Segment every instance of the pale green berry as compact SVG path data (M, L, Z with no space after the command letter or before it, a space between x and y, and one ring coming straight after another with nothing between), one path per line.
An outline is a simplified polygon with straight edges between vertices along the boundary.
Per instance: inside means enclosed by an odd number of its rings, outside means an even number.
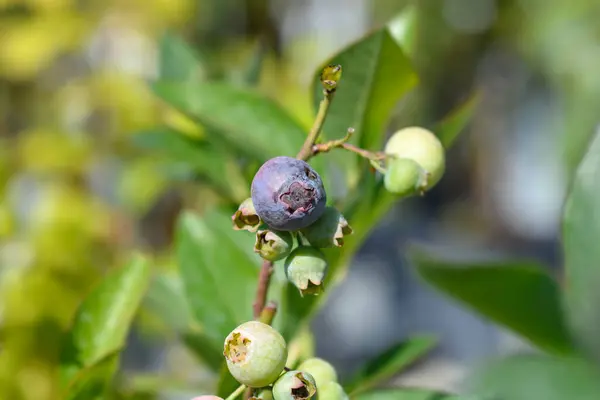
M413 160L404 158L392 158L387 165L387 170L384 177L384 184L386 189L392 193L403 196L409 196L426 189L427 185L428 174Z
M326 383L331 382L335 382L338 378L337 373L334 367L328 362L323 359L315 357L316 358L310 358L302 362L296 369L307 372L313 376L316 382L318 388L323 387Z
M225 340L224 347L224 354L228 368L232 376L239 382L249 387L257 388L266 386L274 382L284 369L288 354L286 342L280 333L271 326L258 321L250 321L240 325L229 334Z
M270 261L276 261L287 257L290 253L293 247L293 238L290 232L269 230L261 230L257 232L254 250L257 253L264 259Z
M311 399L317 392L317 386L313 377L309 373L297 370L288 371L277 379L273 386L273 396L275 400L304 400Z
M319 400L349 400L349 398L342 387L339 383L334 381L331 381L322 386L318 386L318 396Z
M414 161L428 173L427 185L424 189L427 190L436 185L443 175L445 170L445 152L443 146L440 141L432 132L420 127L408 127L395 132L387 142L384 151L387 154L400 158L410 159Z
M352 234L353 231L344 216L334 207L327 207L321 217L314 223L301 231L302 235L306 238L311 245L318 248L341 247L344 243L344 236Z
M256 212L254 205L250 197L242 202L236 211L232 216L233 230L246 230L252 232L256 232L261 224L260 218Z
M217 396L211 395L205 395L203 396L196 397L192 399L190 400L223 400L223 398Z
M287 279L299 289L301 295L310 294L318 294L322 292L323 288L323 284L328 268L328 264L323 253L317 248L305 246L299 246L285 259L285 272Z
M261 389L258 394L257 394L253 397L257 400L273 400L273 396L272 389L270 388L263 388L265 389Z

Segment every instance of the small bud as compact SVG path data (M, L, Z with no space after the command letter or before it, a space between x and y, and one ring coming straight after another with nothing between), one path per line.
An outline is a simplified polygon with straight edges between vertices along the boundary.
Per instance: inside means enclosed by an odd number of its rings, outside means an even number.
M256 240L254 250L257 253L264 259L270 261L276 261L287 257L291 252L293 245L293 239L291 233L283 231L259 230L256 235Z
M400 195L405 197L426 190L428 178L428 173L413 160L404 158L393 158L388 162L387 169L384 178L384 183L385 187L389 192Z
M344 217L338 210L333 207L327 207L320 219L313 224L301 231L304 236L312 246L319 248L340 247L344 245L344 236L350 235L353 231L352 229Z
M314 378L308 373L296 370L287 372L277 379L273 386L273 396L275 400L304 400L311 399L317 392L317 387Z
M342 69L341 65L329 65L323 69L321 76L321 82L323 87L326 91L330 93L336 90L338 82L341 78L342 73Z
M248 198L240 204L238 210L234 213L232 217L233 227L234 230L246 230L252 232L256 232L261 224L261 221L256 211L251 198Z
M285 271L287 279L299 289L301 295L310 294L316 295L322 292L323 288L323 284L328 268L328 264L322 252L317 248L305 246L300 246L293 251L287 258L285 262Z
M342 387L339 383L334 381L331 381L322 386L318 385L319 391L319 398L325 400L349 400L349 398Z
M299 370L304 371L312 375L316 383L318 388L324 387L326 383L333 382L337 382L338 378L337 373L334 367L328 362L320 358L310 358L302 362L297 368Z
M284 369L288 354L286 342L279 332L270 326L258 321L250 321L240 325L229 334L225 340L224 347L224 354L229 371L237 381L249 387L257 388L266 386L275 381Z
M440 141L432 132L420 127L409 127L400 130L393 134L386 144L384 152L400 159L409 159L415 161L427 174L427 181L422 191L428 190L438 183L445 171L445 152L443 146Z

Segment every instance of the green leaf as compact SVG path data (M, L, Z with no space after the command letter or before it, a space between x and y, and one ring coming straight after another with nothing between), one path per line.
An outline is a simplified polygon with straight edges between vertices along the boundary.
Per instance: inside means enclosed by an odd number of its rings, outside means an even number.
M171 33L167 33L161 38L159 46L159 73L160 79L165 81L196 82L203 80L206 73L203 68L198 54L184 41L179 37Z
M146 308L159 316L161 320L165 322L167 326L175 332L192 352L214 370L218 370L221 366L223 360L222 351L222 346L215 346L214 342L210 341L202 331L201 327L195 322L188 302L184 292L183 283L178 275L165 273L155 276L148 291L145 301Z
M254 236L248 232L232 231L230 216L214 211L205 214L202 218L190 212L184 212L179 219L177 233L177 255L181 276L188 301L195 319L202 326L202 332L215 347L221 347L225 338L236 326L252 318L252 304L258 275L259 257L253 254Z
M387 25L391 35L396 41L411 60L414 60L418 50L417 45L417 38L419 15L417 6L413 5L408 5L395 17L391 20Z
M321 298L320 296L307 295L304 297L301 296L298 289L292 283L287 283L282 285L281 306L280 304L281 316L276 322L282 321L278 324L273 324L288 342L293 339L298 331L309 318L315 310L315 307Z
M470 397L461 397L456 395L448 394L422 389L382 389L379 390L362 393L356 396L351 397L352 400L480 400Z
M481 98L481 92L474 92L467 101L466 101L450 113L433 128L433 132L437 135L445 148L448 149L452 146L464 128L469 122L474 114Z
M249 184L238 167L234 163L229 155L225 154L211 143L197 140L187 137L176 131L165 128L159 128L152 130L143 131L133 135L133 143L141 148L163 154L168 157L171 162L184 165L205 178L220 191L241 202L249 195L247 188Z
M597 240L600 234L600 133L597 133L590 145L576 172L573 184L565 206L563 226L563 240L565 260L565 295L568 311L568 319L578 339L596 358L600 358L600 310L598 306L600 302L600 291L597 284L600 280L600 247Z
M209 83L185 84L158 82L153 85L154 92L160 97L182 112L197 119L215 132L208 132L209 136L219 132L231 148L262 161L280 155L295 156L304 141L306 134L301 126L277 104L271 100L250 89L231 86L226 84L213 82Z
M556 281L551 277L534 262L517 260L504 262L480 262L462 263L438 260L413 252L411 258L421 277L438 289L455 298L470 308L521 335L532 343L547 351L562 354L573 352L573 346L562 313L560 292Z
M436 341L433 337L425 336L420 337L414 337L400 343L396 344L369 361L355 373L353 377L344 385L346 391L352 395L365 391L390 378L414 362L418 360L434 347Z
M585 400L592 400L600 398L600 374L595 367L579 359L546 357L540 356L516 356L491 363L473 376L472 393L482 399L499 399L522 400L542 399L547 400L568 400L572 399Z
M100 400L105 398L105 394L109 386L111 378L115 373L118 367L119 357L119 353L113 353L97 363L80 371L74 378L67 390L67 394L64 400Z
M105 278L83 302L77 311L72 328L65 340L65 344L61 357L61 375L63 386L67 386L73 377L82 369L90 368L123 347L132 321L149 283L150 267L146 260L140 256L135 256L128 265L113 272Z
M415 86L418 80L409 60L391 36L387 27L374 32L346 48L326 62L315 74L313 85L314 103L317 108L323 96L320 76L323 67L329 64L340 64L343 69L342 77L331 105L323 128L325 137L332 139L343 137L350 126L356 130L350 142L370 150L380 150L385 136L385 129L392 110L402 96ZM357 161L343 153L339 158L344 160ZM356 167L346 161L342 162L351 169Z

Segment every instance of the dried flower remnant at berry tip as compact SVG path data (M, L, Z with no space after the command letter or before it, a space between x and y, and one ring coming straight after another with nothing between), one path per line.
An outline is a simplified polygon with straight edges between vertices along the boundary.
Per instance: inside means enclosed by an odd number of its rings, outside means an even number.
M269 160L262 165L254 177L251 187L252 200L258 215L264 223L274 230L281 231L294 231L307 227L316 221L324 212L327 198L321 178L315 170L306 162L290 157L280 156Z
M257 232L254 250L257 253L264 259L270 261L277 261L286 257L290 254L293 246L293 239L291 233L283 231L261 230Z
M273 395L276 400L305 400L310 399L317 394L317 387L313 376L306 372L295 370L286 372L285 374L278 378L273 387Z
M261 220L256 211L251 198L249 198L242 202L236 211L232 216L233 230L246 230L250 232L256 232L261 224Z
M333 92L337 89L337 85L341 78L342 73L342 69L341 65L329 65L322 70L321 77L320 77L322 85L325 91L329 93Z
M301 246L297 248L286 258L284 267L286 276L289 282L296 286L300 292L301 296L308 294L314 295L318 295L324 290L323 286L323 282L326 276L328 268L328 264L323 253L317 248L305 246Z
M224 351L224 355L233 363L243 362L246 358L248 350L248 346L251 342L251 340L247 338L242 336L239 332L234 332L231 339L227 341Z

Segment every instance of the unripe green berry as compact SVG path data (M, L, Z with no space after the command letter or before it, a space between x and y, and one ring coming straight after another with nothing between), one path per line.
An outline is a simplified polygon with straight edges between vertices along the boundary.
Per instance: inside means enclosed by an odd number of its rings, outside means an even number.
M349 398L342 387L339 383L334 381L331 381L322 386L318 386L319 390L318 396L319 400L349 400Z
M323 288L323 284L328 268L328 264L323 253L317 248L305 246L299 246L285 259L285 272L287 279L299 289L301 295L310 294L318 294L322 292Z
M263 388L265 389L261 389L258 394L256 394L253 398L256 400L273 400L273 396L272 389L270 388Z
M392 135L386 144L384 152L397 157L413 160L429 174L426 186L423 190L428 190L439 182L445 171L445 152L443 146L440 141L432 132L420 127L408 127L398 131Z
M223 398L217 396L211 395L205 395L203 396L196 397L192 399L190 400L223 400Z
M273 386L273 396L275 400L304 400L311 399L317 392L317 386L313 377L309 373L297 370L288 371L277 379Z
M384 177L384 184L386 189L392 193L403 196L408 196L423 190L427 187L427 179L428 175L414 160L403 158L392 158L387 165L387 170Z
M326 383L332 382L336 382L338 378L337 373L334 367L328 362L320 358L315 357L306 360L301 363L296 369L307 372L313 376L316 382L318 388L324 387Z
M335 207L327 207L321 217L314 223L301 231L301 232L311 245L318 248L341 247L344 243L344 236L352 234L353 230L352 229L342 214Z
M276 261L287 257L290 253L293 247L293 239L290 232L267 230L261 230L257 232L254 250L257 253L264 259L270 261Z
M232 215L233 229L236 230L246 230L252 232L256 232L261 224L261 220L256 211L251 198L248 198L241 203L236 212Z
M267 386L276 380L284 368L288 355L286 342L279 332L269 325L256 321L249 321L240 325L229 334L225 340L224 347L224 354L229 371L237 381L249 387L257 388Z

